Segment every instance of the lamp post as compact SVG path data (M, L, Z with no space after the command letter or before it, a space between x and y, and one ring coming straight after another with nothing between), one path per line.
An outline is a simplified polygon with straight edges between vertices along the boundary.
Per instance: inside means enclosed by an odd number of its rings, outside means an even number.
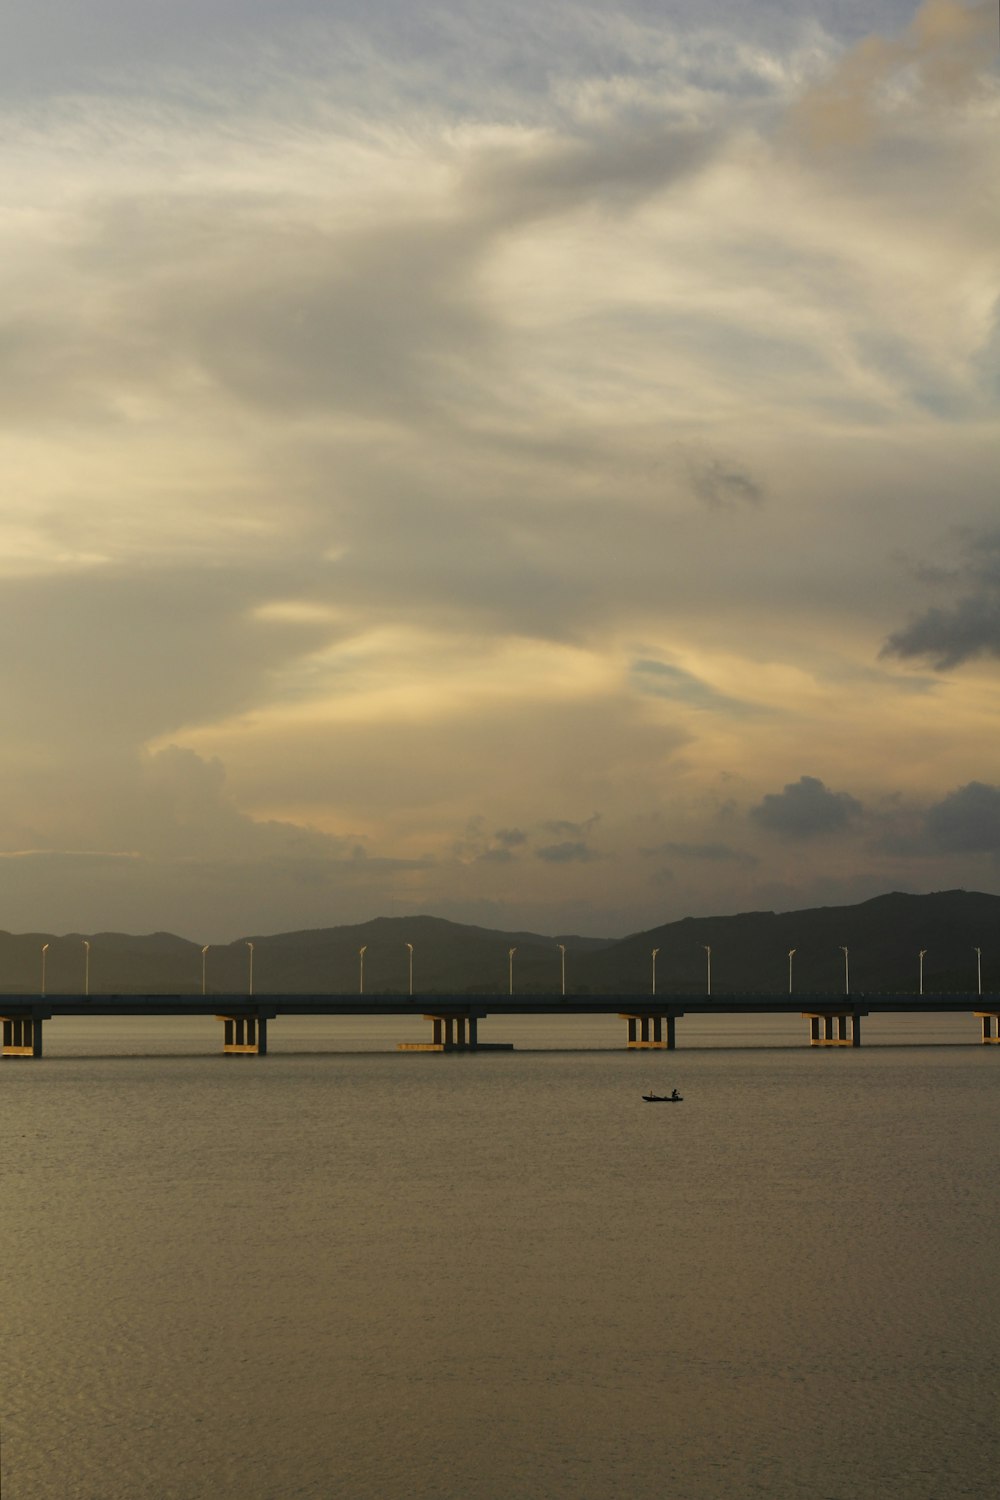
M517 950L516 946L508 948L508 990L509 996L513 996L513 960Z
M841 946L841 950L844 956L844 975L845 995L849 995L850 991L849 972L849 949L845 946Z
M247 940L246 945L248 952L248 993L251 998L254 993L253 968L254 952L254 942Z
M89 940L82 940L85 953L84 980L84 994L89 997L90 990L89 985L90 959L90 954L91 944Z
M414 947L412 943L407 942L406 947L408 951L408 988L409 996L412 997L413 993L413 959Z
M790 996L793 992L793 959L797 950L794 948L790 948L787 953L788 963L788 992Z
M364 957L367 945L360 947L358 951L359 955L359 995L364 995Z
M923 997L924 989L924 960L927 950L921 949L918 954L919 968L919 994Z
M977 958L977 993L980 997L982 994L981 952L981 947L975 947L974 951Z
M654 948L651 952L652 967L651 980L651 993L654 997L656 993L656 960L659 952L659 948Z
M203 997L207 994L206 984L206 959L210 945L206 945L201 948L201 993Z
M712 951L710 945L703 945L706 953L706 993L710 998L712 991L711 964L711 957Z
M46 993L46 957L50 944L47 942L41 946L41 982L40 993L43 998Z
M557 944L561 954L561 995L565 998L566 988L566 947L562 944Z

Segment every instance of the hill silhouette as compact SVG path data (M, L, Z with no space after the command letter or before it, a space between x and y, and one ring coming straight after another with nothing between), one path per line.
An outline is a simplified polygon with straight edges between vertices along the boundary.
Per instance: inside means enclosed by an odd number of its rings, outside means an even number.
M856 905L682 919L616 940L467 926L431 916L380 917L361 924L248 937L210 946L204 962L209 994L246 993L250 942L254 943L254 985L256 993L358 993L361 946L365 947L365 992L370 995L407 993L409 942L414 946L414 993L507 994L509 949L514 946L514 985L517 995L558 993L560 986L560 943L566 947L566 993L642 994L651 990L652 949L657 947L657 993L665 996L705 993L707 945L712 950L712 993L734 991L782 992L788 988L788 950L794 947L794 990L801 994L838 992L844 985L843 946L849 947L851 992L912 991L917 988L919 950L925 948L924 985L926 992L967 992L976 988L976 947L982 948L983 990L1000 990L1000 896L958 890L919 896L893 892ZM0 993L39 993L44 943L47 994L81 994L84 987L85 940L90 942L90 991L95 994L197 994L201 990L202 945L163 931L144 936L109 932L61 934L1 932L0 937Z

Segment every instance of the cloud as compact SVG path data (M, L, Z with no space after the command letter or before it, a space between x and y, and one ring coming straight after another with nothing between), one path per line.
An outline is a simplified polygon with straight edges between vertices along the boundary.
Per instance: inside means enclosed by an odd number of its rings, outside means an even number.
M509 848L500 846L488 848L478 855L477 859L482 862L504 864L511 862L515 857Z
M655 846L640 849L640 853L646 856L674 855L679 857L712 862L731 863L751 867L759 864L758 858L752 854L724 843L714 842L699 843L676 841L665 841Z
M826 764L836 785L871 785L918 731L931 749L908 769L912 808L992 767L993 729L957 681L913 710L901 702L914 674L869 674L872 650L911 602L890 555L898 537L930 555L945 492L957 526L977 524L993 502L996 322L993 74L978 71L955 6L928 6L907 38L862 52L828 87L858 104L872 149L819 155L782 135L791 101L865 25L890 34L902 2L725 5L465 0L428 9L396 0L179 0L170 6L11 0L0 18L0 104L14 213L2 223L0 621L12 646L1 665L0 843L11 851L48 850L59 881L9 879L4 910L44 915L56 893L73 926L71 861L105 851L104 899L149 926L218 914L237 931L305 921L366 903L558 912L555 930L637 928L654 905L636 845L675 832L663 859L685 861L676 899L703 908L754 903L760 871L718 839L718 779L738 766L744 785L779 786L782 764ZM994 580L983 548L940 593L923 640L940 662L994 650ZM789 885L857 850L789 838L767 852ZM621 873L610 896L591 819L549 819L549 811L601 806L600 852Z
M277 621L255 616L254 607L286 584L286 570L299 572L299 589L318 576L315 564L303 557L289 557L283 568L281 561L256 568L234 562L228 568L158 565L152 560L6 581L0 594L0 625L8 639L19 638L18 651L6 653L0 665L0 688L8 713L43 737L60 737L61 727L71 722L76 745L138 744L197 720L260 703L281 672L306 653L341 637L344 628L328 619ZM31 630L19 628L30 618Z
M588 863L604 857L591 849L585 842L569 840L538 848L534 851L537 858L551 864Z
M874 135L884 116L907 95L914 95L921 103L959 104L984 84L986 48L995 41L996 17L992 4L967 5L954 0L926 0L903 33L893 36L869 35L844 54L827 76L812 86L796 104L792 116L794 125L814 148L862 144Z
M925 572L923 580L932 586L935 582L948 585L954 577L969 590L952 605L934 605L915 617L909 625L889 636L882 650L882 656L928 659L940 671L946 671L981 656L1000 656L1000 531L978 537L964 566L955 572L930 576Z
M757 506L763 503L765 496L763 488L746 470L735 464L717 458L703 463L692 470L692 482L694 491L699 500L712 509L726 509L737 506Z
M750 809L750 817L761 827L789 839L806 839L842 831L863 812L861 805L851 794L830 792L819 778L803 775L798 782L786 784L780 793L766 794L758 805Z
M600 821L600 814L595 812L588 819L578 822L563 819L545 820L541 825L545 832L554 835L566 835L579 838L586 838Z
M950 793L927 810L925 818L926 836L932 848L943 852L967 854L990 853L1000 856L1000 786L973 781Z
M719 691L693 674L675 665L652 659L638 659L632 663L631 679L640 692L672 700L695 709L739 716L759 713L767 711L755 704L731 697Z
M523 147L488 150L468 178L468 187L484 216L506 231L522 222L535 222L571 213L592 205L619 212L632 210L645 199L704 167L718 143L717 132L654 116L648 119L605 120L578 138L530 139Z
M527 835L518 828L504 828L496 830L491 836L486 833L486 821L481 815L469 819L463 837L454 844L453 854L460 860L491 864L508 864L517 858L514 851L527 842Z

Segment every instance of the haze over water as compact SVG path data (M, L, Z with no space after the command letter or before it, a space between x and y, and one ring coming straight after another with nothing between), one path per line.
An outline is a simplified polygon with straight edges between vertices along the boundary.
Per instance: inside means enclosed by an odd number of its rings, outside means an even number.
M1000 1146L998 1056L976 1045L972 1018L870 1018L861 1051L809 1050L801 1021L685 1022L674 1055L627 1055L620 1022L490 1021L490 1037L517 1041L515 1054L407 1057L388 1051L410 1021L280 1022L267 1059L221 1059L211 1027L161 1022L53 1023L45 1059L2 1066L4 1335L2 1350L4 1482L10 1500L137 1500L456 1497L733 1497L932 1500L989 1493L994 1478L998 1315L993 1167ZM651 1108L638 1097L650 1083L681 1086L683 1107Z

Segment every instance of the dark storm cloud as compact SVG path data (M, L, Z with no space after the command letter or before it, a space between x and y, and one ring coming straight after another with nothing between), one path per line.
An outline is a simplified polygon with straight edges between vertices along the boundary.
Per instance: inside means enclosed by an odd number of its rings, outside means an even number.
M915 617L909 625L891 635L883 648L882 655L929 660L939 671L949 670L977 657L1000 656L1000 531L976 539L975 553L957 574L944 572L931 580L946 583L955 576L967 591L952 604L931 607Z
M938 670L945 671L980 656L1000 656L1000 599L985 592L968 596L950 608L932 608L904 629L893 634L889 639L884 653L904 658L923 658L929 660Z
M798 782L786 784L780 793L766 794L758 805L750 810L750 815L758 825L770 831L791 839L806 839L843 830L863 811L861 805L851 794L828 791L821 779L803 775Z
M926 837L935 850L950 853L987 853L1000 854L1000 786L973 781L949 794L928 809L925 820Z

